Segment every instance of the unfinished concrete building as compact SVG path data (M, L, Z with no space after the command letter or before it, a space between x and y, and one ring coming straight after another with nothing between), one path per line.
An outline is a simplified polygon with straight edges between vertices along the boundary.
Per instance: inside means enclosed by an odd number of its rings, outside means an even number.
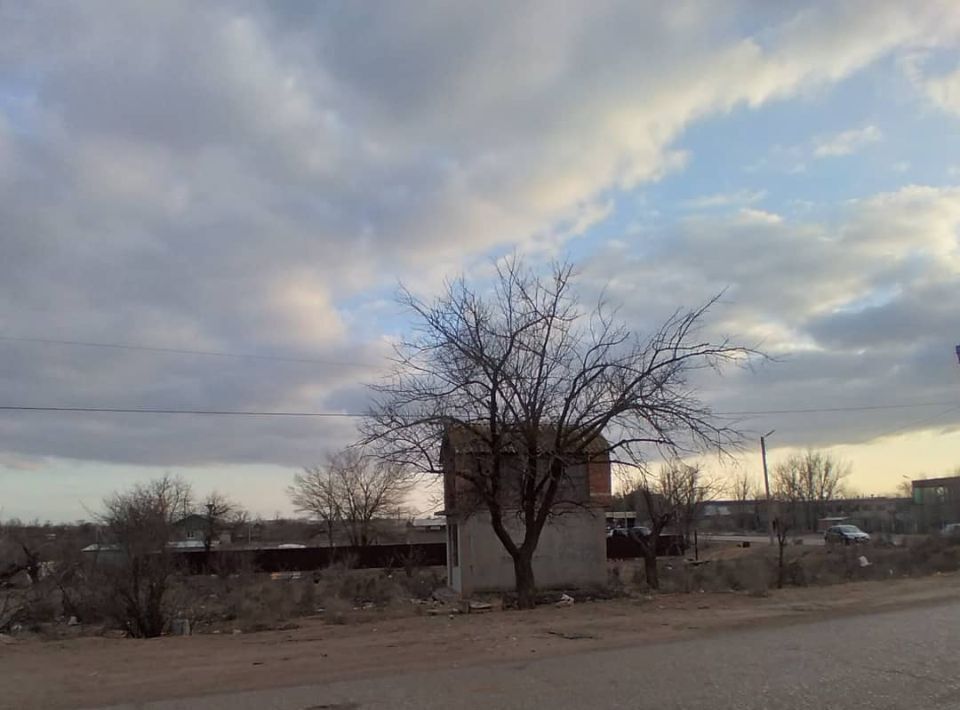
M572 458L566 463L557 508L558 515L551 516L544 527L533 560L534 574L538 588L579 588L606 584L607 575L605 511L610 502L611 485L610 464L606 441L599 439L589 446L586 453ZM489 449L475 432L465 427L448 428L441 451L447 524L448 581L452 588L466 596L475 592L512 590L515 582L513 560L492 528L489 510L476 494L474 486L465 474L486 466L490 457ZM500 500L505 526L515 541L523 540L523 528L517 510L520 467L505 463Z

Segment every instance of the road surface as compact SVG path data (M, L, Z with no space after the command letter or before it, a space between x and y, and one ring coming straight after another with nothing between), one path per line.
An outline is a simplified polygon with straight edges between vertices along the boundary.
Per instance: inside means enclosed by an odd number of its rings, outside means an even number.
M960 708L960 601L932 606L746 631L717 633L705 637L618 650L597 651L504 664L445 669L323 685L217 695L145 704L115 706L115 709L284 710L489 709L514 710L544 708L552 710L651 709L661 710L707 708L711 710L812 709L874 710Z

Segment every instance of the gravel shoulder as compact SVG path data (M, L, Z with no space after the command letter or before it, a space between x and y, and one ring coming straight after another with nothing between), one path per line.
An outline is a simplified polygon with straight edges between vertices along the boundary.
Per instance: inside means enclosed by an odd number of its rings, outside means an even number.
M673 594L576 604L565 609L547 606L531 611L497 611L479 614L385 618L374 611L353 625L328 625L319 618L304 619L298 629L235 635L210 635L149 639L80 638L63 641L24 640L0 645L0 708L81 708L237 691L331 682L437 668L452 668L492 662L556 656L588 650L636 646L718 633L765 624L786 624L960 599L960 574L927 577L776 591L762 598L740 593Z

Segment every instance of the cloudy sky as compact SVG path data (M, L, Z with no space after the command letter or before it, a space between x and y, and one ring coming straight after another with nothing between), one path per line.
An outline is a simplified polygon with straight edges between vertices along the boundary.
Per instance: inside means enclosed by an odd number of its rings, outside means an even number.
M448 274L487 274L492 259L517 250L534 263L560 255L579 262L586 295L604 286L633 326L644 329L678 306L691 306L726 288L710 328L764 346L779 362L712 381L705 395L718 410L740 414L749 431L775 429L773 463L794 447L830 447L854 466L853 485L861 491L891 491L903 475L946 472L960 462L960 367L952 350L960 338L960 17L956 2L695 3L587 2L97 2L0 2L0 405L340 412L360 412L391 340L407 326L391 299L400 281L428 296ZM201 492L216 487L265 515L290 512L283 491L294 471L354 436L352 418L291 418L7 412L0 413L0 517L85 518L105 492L166 471L183 473ZM744 466L757 472L757 452L747 450ZM135 346L140 349L67 344L62 341Z

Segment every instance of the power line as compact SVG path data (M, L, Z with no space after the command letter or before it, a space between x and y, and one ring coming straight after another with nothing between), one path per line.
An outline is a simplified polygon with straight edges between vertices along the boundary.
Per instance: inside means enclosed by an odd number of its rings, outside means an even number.
M304 358L221 351L214 351L190 349L146 346L142 345L54 339L7 336L0 336L0 341L67 346L135 351L141 351L170 354L179 354L286 362L296 363L317 364L332 366L351 367L366 364L358 361L350 362L310 358Z
M349 412L272 411L187 409L171 408L129 408L107 407L51 406L0 405L0 411L88 413L193 415L305 417L338 418L365 417L365 413ZM751 416L785 414L837 413L857 411L888 410L941 406L950 406L948 410L936 416L942 416L954 409L960 409L960 405L953 401L947 402L932 402L874 405L845 407L815 408L715 412L721 416Z
M55 406L18 406L0 405L0 411L51 412L78 413L152 414L173 415L206 415L275 417L320 417L327 418L350 417L361 417L366 415L358 413L330 412L261 411L229 410L164 409L134 408L69 407Z

